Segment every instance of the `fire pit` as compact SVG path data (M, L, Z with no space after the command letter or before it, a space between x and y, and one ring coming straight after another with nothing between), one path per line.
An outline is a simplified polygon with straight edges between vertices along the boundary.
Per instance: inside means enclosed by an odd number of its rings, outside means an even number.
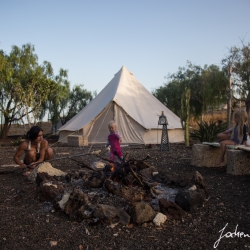
M51 208L52 210L61 211L68 215L70 220L80 222L84 220L91 224L103 222L112 224L116 223L120 223L124 225L135 224L154 223L157 227L164 223L166 219L181 219L186 212L191 212L197 207L202 205L209 197L203 177L197 172L195 172L193 178L187 181L185 186L179 187L169 187L160 182L157 169L146 162L152 157L148 155L142 159L129 159L127 154L123 160L119 160L115 162L101 156L101 152L93 154L100 159L90 166L84 162L78 161L80 168L67 171L59 175L48 174L54 171L47 171L54 168L47 162L42 164L35 169L36 175L35 180L38 186L38 196L40 200L44 202L45 209Z

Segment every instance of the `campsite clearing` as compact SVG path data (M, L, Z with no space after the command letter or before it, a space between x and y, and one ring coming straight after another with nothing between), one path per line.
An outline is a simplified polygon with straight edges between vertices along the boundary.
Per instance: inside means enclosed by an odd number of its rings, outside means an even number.
M130 225L126 226L101 224L91 225L84 223L69 222L69 218L60 212L51 210L51 205L47 202L42 202L37 199L36 184L31 184L17 171L7 174L0 174L0 210L1 214L0 233L0 248L4 250L15 249L52 249L76 249L198 249L213 249L215 242L219 239L222 229L225 228L224 233L237 231L250 235L250 205L249 201L250 193L250 176L234 176L226 174L226 168L207 168L195 167L191 165L192 149L181 144L171 144L171 152L159 151L159 147L146 148L145 146L130 146L124 150L129 151L132 157L141 158L149 153L152 158L149 163L156 166L166 183L169 175L174 175L180 184L184 176L192 175L195 171L199 171L206 181L210 195L210 199L194 213L189 213L181 220L167 220L162 227ZM250 237L225 237L220 240L217 249L244 249L250 247ZM70 155L84 153L89 151L90 147L67 147L63 145L54 144L55 157L59 157L66 153ZM12 159L15 150L15 146L1 146L0 157L1 164L8 164L13 163ZM74 162L65 159L53 162L53 166L64 171L80 167ZM112 194L107 199L113 199ZM93 149L100 149L96 145ZM93 188L93 196L95 191Z

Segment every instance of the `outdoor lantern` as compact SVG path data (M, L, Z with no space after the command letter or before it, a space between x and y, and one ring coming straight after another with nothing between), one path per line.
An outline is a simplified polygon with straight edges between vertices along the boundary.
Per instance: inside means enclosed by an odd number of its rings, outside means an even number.
M160 146L161 152L163 149L165 144L167 146L167 150L170 151L170 147L168 133L167 127L168 123L167 118L164 114L164 111L162 111L162 113L160 117L159 118L158 125L162 125L163 126L162 129L161 148Z
M162 111L162 113L160 117L159 118L158 125L168 125L167 117L164 115L164 111Z

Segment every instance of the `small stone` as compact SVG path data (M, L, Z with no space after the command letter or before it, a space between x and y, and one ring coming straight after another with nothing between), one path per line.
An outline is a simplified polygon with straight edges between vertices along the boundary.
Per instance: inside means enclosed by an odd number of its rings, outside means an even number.
M157 226L161 226L161 224L163 224L167 219L166 215L165 215L161 213L157 213L157 214L153 220L153 223Z
M55 246L59 243L56 241L50 241L50 245L53 246Z
M132 223L128 225L128 228L133 228L134 226L134 224Z
M188 190L193 191L197 190L197 189L196 185L191 186Z

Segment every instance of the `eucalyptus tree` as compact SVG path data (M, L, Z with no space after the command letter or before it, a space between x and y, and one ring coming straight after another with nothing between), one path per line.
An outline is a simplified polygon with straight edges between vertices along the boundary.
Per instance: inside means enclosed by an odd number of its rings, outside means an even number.
M175 80L170 80L172 81L168 81L168 83L164 83L163 86L161 86L155 89L152 93L155 97L171 110L173 112L177 115L180 116L181 114L181 106L180 97L182 93L182 90L180 82Z
M203 69L200 67L199 72L198 81L192 86L193 91L193 95L192 99L196 100L196 104L198 108L196 110L196 117L200 117L202 122L204 113L210 109L213 109L217 107L221 104L226 102L227 94L227 89L228 79L223 72L218 66L214 65L209 66L205 65Z
M5 63L6 65L6 60L5 55L3 51L0 51L0 71L2 71L4 67ZM1 83L1 79L0 77L0 81Z
M198 118L202 116L208 109L212 109L218 107L222 103L226 102L227 92L227 85L228 79L225 75L223 70L221 70L218 66L214 65L209 66L205 65L204 68L197 66L188 63L188 68L179 68L177 72L167 77L168 82L153 91L153 95L154 95L164 104L176 114L181 117L181 97L184 87L187 83L190 87L191 92L190 101L190 108L191 114Z
M60 69L59 74L55 76L54 81L54 87L50 92L46 101L44 102L43 103L42 107L43 107L42 111L40 114L40 119L44 117L48 111L48 113L49 117L52 123L52 126L56 126L56 124L60 118L61 112L67 107L67 103L69 99L70 93L70 83L68 80L68 74L66 70Z
M57 78L57 84L58 82L57 88L53 91L48 99L44 104L44 108L42 116L44 116L46 111L48 111L50 119L52 122L55 132L57 128L57 122L61 121L61 124L65 124L68 121L79 112L93 99L93 95L95 95L95 91L93 94L89 91L85 89L83 85L78 85L74 86L72 90L70 90L69 82L64 78L67 72L63 71L60 71L60 75Z
M229 50L228 54L222 61L225 71L228 72L230 67L232 67L232 75L231 73L232 81L233 95L234 99L239 100L239 99L245 102L246 108L247 113L248 111L248 115L250 118L250 42L246 43L243 41L241 41L242 45L241 47L232 46Z
M8 131L12 123L22 120L25 116L29 124L33 118L35 122L38 118L41 111L42 105L47 99L50 93L55 87L55 83L53 75L53 70L50 63L46 62L39 66L38 57L35 53L35 49L33 45L29 44L25 44L20 48L16 46L12 46L12 49L9 55L5 54L2 50L0 51L1 57L0 62L1 66L0 75L0 80L1 98L0 109L4 119L3 128L1 132L1 137L3 138L7 137Z
M85 107L93 98L93 97L92 93L84 88L84 85L75 85L70 93L69 99L67 105L67 111L64 117L63 118L62 124L66 123L68 121Z

